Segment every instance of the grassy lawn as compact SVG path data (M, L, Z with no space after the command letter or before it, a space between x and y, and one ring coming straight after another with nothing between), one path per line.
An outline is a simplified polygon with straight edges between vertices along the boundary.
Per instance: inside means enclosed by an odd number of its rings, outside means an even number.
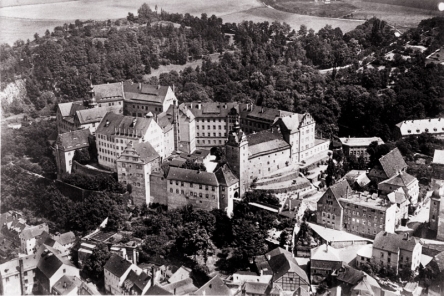
M325 17L340 18L344 16L348 15L357 9L353 4L336 1L326 4L323 2L292 1L284 0L280 1L278 0L273 6L277 9L299 14L310 15Z

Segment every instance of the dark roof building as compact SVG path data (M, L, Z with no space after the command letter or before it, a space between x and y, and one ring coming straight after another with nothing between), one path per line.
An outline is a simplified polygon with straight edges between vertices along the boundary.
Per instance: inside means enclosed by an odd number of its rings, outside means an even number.
M210 295L216 295L214 296L221 295L231 295L231 291L230 290L220 278L218 275L216 275L196 291L191 294L194 295L203 295L201 296Z
M199 184L215 186L219 186L219 184L215 174L213 173L199 171L174 167L171 167L168 173L167 180L174 180L187 182Z
M118 255L116 254L111 254L111 256L104 266L104 270L108 271L114 275L119 278L123 276L127 270L131 267L132 263L124 259Z
M378 160L379 164L372 168L369 174L369 177L375 179L379 182L390 178L397 174L398 172L402 172L406 170L407 166L398 148L395 148L385 155Z
M86 130L78 130L65 133L61 134L59 134L57 140L56 139L56 144L58 148L64 151L70 151L79 149L89 147L89 140L90 132L87 128Z

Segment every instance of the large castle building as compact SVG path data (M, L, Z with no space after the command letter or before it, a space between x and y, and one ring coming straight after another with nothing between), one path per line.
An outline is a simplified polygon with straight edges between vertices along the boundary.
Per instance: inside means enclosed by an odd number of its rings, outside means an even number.
M134 200L138 203L147 202L159 202L173 207L191 203L204 209L221 208L232 212L232 198L240 198L256 180L287 170L297 171L300 165L305 166L311 165L327 158L329 140L316 139L316 123L309 113L300 114L247 104L239 103L195 102L178 104L172 88L128 83L116 83L91 86L88 99L83 102L59 104L57 120L59 134L81 130L88 130L97 145L99 167L118 173L118 180L131 185ZM190 155L198 149L209 150L214 147L224 147L228 164L217 171L199 172L178 168L171 168L166 178L161 177L160 164L168 161L171 156ZM208 194L190 188L212 188ZM65 166L63 172L71 172L70 168ZM186 184L189 188L180 188Z

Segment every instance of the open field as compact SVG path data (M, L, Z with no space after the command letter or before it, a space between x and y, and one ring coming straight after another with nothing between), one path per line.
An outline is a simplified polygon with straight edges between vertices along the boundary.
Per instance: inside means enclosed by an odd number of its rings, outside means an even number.
M355 6L349 3L345 3L341 1L332 1L331 3L327 4L322 1L318 2L308 1L300 1L282 0L274 2L273 7L279 10L300 14L327 17L339 18L349 14L356 10Z

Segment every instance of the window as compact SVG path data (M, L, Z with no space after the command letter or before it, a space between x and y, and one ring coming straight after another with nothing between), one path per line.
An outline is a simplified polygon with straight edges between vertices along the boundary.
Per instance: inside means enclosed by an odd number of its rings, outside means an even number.
M171 187L170 189L170 193L173 193L173 189Z

